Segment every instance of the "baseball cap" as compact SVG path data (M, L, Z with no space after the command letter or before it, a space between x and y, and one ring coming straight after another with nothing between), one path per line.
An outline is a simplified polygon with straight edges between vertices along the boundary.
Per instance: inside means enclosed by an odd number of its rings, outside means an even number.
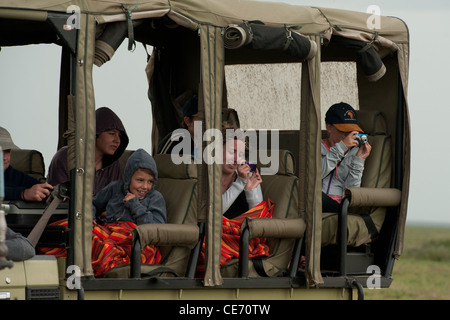
M198 115L198 98L196 95L191 98L184 104L182 109L183 111L183 116L187 117L196 116Z
M354 131L363 132L363 131L358 125L356 112L348 103L341 102L331 106L326 113L325 120L326 123L334 125L339 131L346 132Z
M2 127L0 127L0 146L1 146L3 150L17 149L21 149L18 146L13 143L10 133L4 128Z

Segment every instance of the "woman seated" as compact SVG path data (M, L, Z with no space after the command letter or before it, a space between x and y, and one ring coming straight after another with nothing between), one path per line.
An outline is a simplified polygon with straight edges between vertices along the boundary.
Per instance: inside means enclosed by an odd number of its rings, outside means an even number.
M253 173L250 166L245 160L245 154L246 146L243 138L238 134L234 136L223 134L224 141L223 148L222 181L222 205L223 221L220 265L224 266L233 259L239 258L239 246L241 225L245 218L271 218L275 204L269 199L264 202L261 187L262 179L257 168ZM269 249L265 242L266 238L254 238L250 239L248 253L250 258L269 255ZM198 275L200 275L204 268L204 246L199 261Z
M222 180L222 211L224 216L229 219L235 218L263 201L263 197L260 185L262 181L258 169L252 173L250 167L245 160L245 151L246 147L244 141L237 137L233 137L225 140L223 151Z

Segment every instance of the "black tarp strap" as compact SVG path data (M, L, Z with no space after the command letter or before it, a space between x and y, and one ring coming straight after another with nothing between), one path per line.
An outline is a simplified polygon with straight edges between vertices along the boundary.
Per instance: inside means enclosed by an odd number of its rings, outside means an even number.
M292 32L287 27L286 29L286 40L285 47L284 45L283 51L286 51L289 47L291 43L294 39L292 36Z
M122 4L122 7L125 12L127 18L128 34L128 51L134 51L136 47L135 41L134 38L134 30L132 18L132 12L136 7L137 9L137 5L132 6L130 7L126 7L126 6Z
M372 241L376 239L378 237L379 233L370 215L371 214L360 214L361 218L363 219L366 226L371 237Z

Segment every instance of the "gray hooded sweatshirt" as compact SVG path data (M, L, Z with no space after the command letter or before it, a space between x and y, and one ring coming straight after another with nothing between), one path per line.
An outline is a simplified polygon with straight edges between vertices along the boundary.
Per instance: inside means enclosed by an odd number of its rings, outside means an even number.
M124 172L124 180L113 181L98 193L93 199L93 213L95 217L105 211L107 212L106 218L106 222L125 221L133 222L138 225L149 223L167 223L166 205L165 201L161 193L155 189L158 178L158 174L156 164L152 156L142 149L138 149L131 155L126 164ZM155 174L155 180L152 189L145 195L144 199L140 200L136 197L123 204L124 197L129 191L129 187L132 175L138 168L144 168L149 169Z

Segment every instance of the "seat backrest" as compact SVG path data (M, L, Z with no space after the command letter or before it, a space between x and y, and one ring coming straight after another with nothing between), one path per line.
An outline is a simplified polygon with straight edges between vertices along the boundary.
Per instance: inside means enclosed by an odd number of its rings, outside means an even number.
M11 166L16 169L22 171L27 174L37 179L41 182L46 182L45 173L45 169L44 160L41 152L36 150L18 149L11 149Z
M366 159L361 183L361 187L376 188L387 188L391 187L393 167L392 166L392 144L391 137L389 133L385 116L382 112L376 111L362 111L357 111L359 125L364 131L369 134L369 142L372 148L370 156ZM385 207L374 208L370 209L371 218L379 231L385 219L386 209Z
M378 188L386 188L391 186L392 168L392 154L391 137L388 131L386 118L382 112L374 111L361 111L357 111L359 125L360 124L365 133L369 134L369 142L372 147L371 153L365 162L364 171L361 183L361 187Z
M123 169L124 170L128 159L134 152L136 150L125 150L119 159L119 162L121 166Z
M162 194L166 202L166 206L168 219L168 223L187 224L197 224L197 202L195 201L197 194L197 169L195 164L181 164L177 165L172 162L170 154L158 154L154 156L158 171L158 181L155 188Z
M195 164L174 164L170 154L158 154L154 156L158 171L158 181L155 189L162 193L166 203L168 223L177 224L189 224L193 225L197 223L197 200L198 188L197 169ZM184 275L186 270L191 250L185 247L162 247L161 245L160 250L163 258L161 264L173 270L180 275Z
M261 185L264 200L270 199L275 202L275 206L272 218L287 219L299 218L298 207L298 177L295 176L296 168L295 157L289 150L279 150L279 164L278 171L273 175L266 175L262 176L263 181ZM270 251L270 256L263 261L265 272L269 275L277 274L279 271L286 270L291 259L292 255L292 251L295 243L295 239L282 239L268 238L267 241ZM265 167L261 163L258 167Z
M279 154L279 165L276 174L272 175L263 175L262 177L263 181L261 185L264 200L265 199L269 198L275 202L275 206L273 216L273 218L298 218L298 198L297 185L298 179L295 175L296 165L294 156L289 150L278 150ZM264 164L258 163L259 168L269 167L269 164Z

